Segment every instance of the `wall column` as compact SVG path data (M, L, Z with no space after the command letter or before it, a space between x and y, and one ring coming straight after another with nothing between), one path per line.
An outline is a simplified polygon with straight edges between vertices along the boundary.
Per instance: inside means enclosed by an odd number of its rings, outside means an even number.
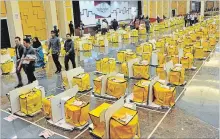
M47 34L48 36L46 37L50 38L50 31L53 30L53 26L56 25L58 25L57 21L56 6L55 1L52 1L44 0L44 6L46 14L47 28Z
M187 0L186 3L187 3L186 6L186 12L189 13L190 13L190 0Z
M21 22L20 13L19 8L18 1L5 1L7 12L7 19L9 34L10 39L11 47L15 47L15 44L14 39L17 35L18 36L22 39L23 39L23 32Z
M150 19L150 0L147 0L147 15Z
M68 33L68 28L67 17L66 12L65 1L56 1L58 5L56 6L58 6L57 9L58 7L57 12L59 13L57 13L59 20L60 37L63 38L65 38L67 33Z
M176 1L177 8L176 9L176 15L179 15L179 1Z
M170 12L169 7L169 0L163 0L163 15L165 15L168 19L169 17L169 10Z
M201 0L200 15L203 16L204 16L205 5L205 1L203 0Z
M149 14L150 18L156 18L157 16L157 1L153 0L149 0L150 2L150 16Z
M171 18L172 16L171 17L172 13L172 9L170 8L172 8L171 3L172 5L172 0L168 0L168 17Z
M163 15L163 11L164 3L163 5L164 1L162 0L158 0L157 3L157 16L158 14L161 19L162 19L164 14Z
M147 4L147 0L142 0L142 13L144 16L145 18L147 15L147 9L148 11Z

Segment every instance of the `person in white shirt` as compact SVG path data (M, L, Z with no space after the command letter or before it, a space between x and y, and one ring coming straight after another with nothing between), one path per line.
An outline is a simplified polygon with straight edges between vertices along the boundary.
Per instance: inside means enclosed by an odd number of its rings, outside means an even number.
M105 34L107 31L108 26L106 22L105 22L103 18L101 26L101 34L104 35L105 35Z
M194 20L195 18L194 14L191 14L190 17L190 25L192 26L194 24Z
M196 12L194 15L194 24L197 23L198 19L198 16Z

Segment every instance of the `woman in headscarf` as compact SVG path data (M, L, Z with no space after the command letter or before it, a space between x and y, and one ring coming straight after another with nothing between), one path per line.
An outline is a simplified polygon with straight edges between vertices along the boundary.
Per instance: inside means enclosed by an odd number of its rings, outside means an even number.
M38 68L44 68L45 65L44 60L44 55L41 42L39 41L38 37L34 37L33 40L33 48L35 49L36 53L37 59L35 63L35 67Z

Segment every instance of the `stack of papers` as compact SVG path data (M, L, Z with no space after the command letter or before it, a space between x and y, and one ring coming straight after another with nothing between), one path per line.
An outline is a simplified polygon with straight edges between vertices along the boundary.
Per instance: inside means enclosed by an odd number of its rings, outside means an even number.
M175 67L174 69L175 71L179 71L183 68L179 67Z
M143 81L142 84L143 86L147 86L151 83L148 81Z
M51 131L49 130L45 130L43 131L38 135L41 137L43 137L47 139L48 138L54 135L55 134Z
M141 60L141 64L146 65L148 65L148 61L147 60L143 60L142 62Z
M124 117L123 115L123 117L119 118L119 120L125 123L128 123L133 117L133 116L126 113Z
M160 86L163 88L169 89L169 86L163 85Z
M85 75L86 74L82 74L78 75L79 78L83 78Z
M83 101L79 101L77 100L73 102L73 105L76 106L81 106L85 103Z

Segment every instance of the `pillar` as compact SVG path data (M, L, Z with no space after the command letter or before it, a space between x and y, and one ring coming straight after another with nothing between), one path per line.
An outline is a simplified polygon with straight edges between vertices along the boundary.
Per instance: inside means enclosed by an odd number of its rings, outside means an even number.
M189 13L190 13L190 0L187 0L186 3L187 3L186 6L186 12Z
M66 0L65 3L66 8L67 20L68 24L70 21L73 21L73 25L74 23L73 10L72 0Z
M65 1L56 1L57 3L57 10L58 14L57 12L57 18L59 19L58 23L59 21L60 36L60 37L65 38L65 37L68 32L68 27L67 16L66 12Z
M14 47L15 45L14 38L17 36L19 36L22 40L23 36L23 32L21 22L20 13L19 8L18 1L5 1L7 12L7 20L9 33L10 39L11 47Z
M147 0L147 15L150 19L150 0Z
M147 6L147 0L142 0L142 13L144 16L145 18L147 15L147 9L148 11Z
M55 1L52 1L44 0L44 5L46 14L47 28L47 34L49 39L50 35L50 31L53 30L53 26L56 25L58 25L57 18L56 10L56 6Z
M171 8L172 0L168 0L168 16L169 18L173 16L171 16L172 14L172 9Z
M163 18L163 5L164 7L163 2L164 4L163 0L158 0L157 3L157 16L158 14L161 19Z
M204 16L205 5L205 1L203 0L201 0L200 15L203 16Z
M176 1L176 6L177 4L176 11L176 15L179 15L179 1Z
M142 12L145 18L146 17L148 16L149 18L150 14L150 0L142 0Z
M178 1L178 14L181 15L185 15L187 13L186 11L187 7L186 9L187 3L187 1Z
M150 18L156 18L157 16L157 1L154 0L150 0Z
M175 15L178 15L178 1L174 0L171 0L171 5L170 12L172 17L173 15L172 14L172 10L176 9L175 10Z
M170 13L169 5L169 3L170 5L169 0L163 0L163 15L165 15L168 19L169 17L169 11Z

